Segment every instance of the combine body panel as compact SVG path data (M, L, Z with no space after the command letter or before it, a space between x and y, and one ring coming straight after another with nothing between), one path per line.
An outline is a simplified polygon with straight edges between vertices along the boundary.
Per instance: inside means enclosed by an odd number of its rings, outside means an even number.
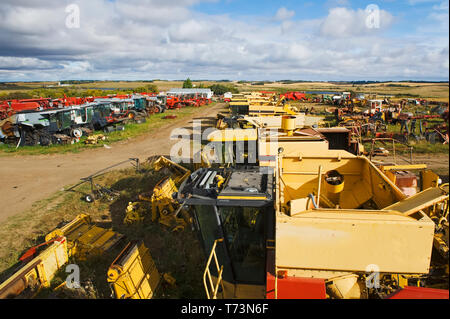
M113 294L116 299L151 299L154 295L161 281L161 277L152 258L148 249L143 243L135 242L130 242L113 262L109 268L107 275L107 279L111 286Z

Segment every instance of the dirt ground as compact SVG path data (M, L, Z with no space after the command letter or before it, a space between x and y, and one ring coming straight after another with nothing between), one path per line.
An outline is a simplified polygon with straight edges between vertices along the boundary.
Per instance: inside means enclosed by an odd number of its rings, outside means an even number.
M205 121L215 118L216 114L223 109L224 105L219 103L207 110L207 114L202 110L194 113L193 118L173 119L167 124L157 130L129 141L123 141L111 144L109 148L103 148L88 150L75 154L48 155L34 156L10 156L0 157L0 223L10 217L30 208L34 202L44 199L68 185L72 185L80 181L80 178L86 177L100 170L131 158L138 158L142 161L153 155L169 155L172 146L179 141L174 137L173 141L169 137L173 129L180 128L189 129L192 125L192 120L196 118Z

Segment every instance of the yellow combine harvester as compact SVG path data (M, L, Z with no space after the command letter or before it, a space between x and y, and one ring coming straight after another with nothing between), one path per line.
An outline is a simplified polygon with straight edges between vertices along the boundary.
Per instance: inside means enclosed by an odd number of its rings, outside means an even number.
M271 127L240 129L225 129L213 131L207 136L208 144L204 149L202 153L202 157L206 166L212 163L241 164L247 165L252 164L262 166L270 166L274 167L276 157L280 148L289 154L298 152L301 148L307 148L317 153L320 153L329 149L342 149L358 155L363 153L363 145L353 138L350 129L340 127L332 128L315 128L303 126L297 127L298 117L288 116L280 116L278 123Z
M295 115L299 113L298 109L285 102L285 96L277 100L275 96L268 98L248 98L236 100L232 100L229 104L232 116L233 115L265 116L284 115Z
M266 153L274 158L265 165L228 168L202 168L196 171L179 187L178 200L192 208L208 261L203 278L208 298L391 298L426 296L437 298L448 297L448 264L432 257L432 250L436 249L448 261L448 187L433 187L433 183L423 183L419 193L409 198L376 166L366 156L359 156L342 149L330 149L327 141L316 135L301 138L292 132L282 132L286 140L278 136L278 150ZM249 135L245 138L259 141L259 155L263 149L270 149L270 136ZM227 136L232 141L236 136ZM423 287L413 289L409 286Z

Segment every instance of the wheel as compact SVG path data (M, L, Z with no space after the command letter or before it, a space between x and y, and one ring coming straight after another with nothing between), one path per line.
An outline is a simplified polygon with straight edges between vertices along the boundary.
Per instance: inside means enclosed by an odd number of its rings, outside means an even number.
M127 116L128 118L132 120L136 118L137 114L135 111L130 111Z
M155 105L154 107L153 105L152 112L153 113L157 114L158 113L162 113L161 111L161 107L157 105Z
M86 202L91 203L95 201L95 196L93 194L89 194L85 196L85 198Z
M47 146L51 144L51 138L50 138L46 136L41 136L39 140L40 145L43 146Z
M83 131L79 128L74 128L76 129L72 129L70 135L76 138L81 138L83 134Z

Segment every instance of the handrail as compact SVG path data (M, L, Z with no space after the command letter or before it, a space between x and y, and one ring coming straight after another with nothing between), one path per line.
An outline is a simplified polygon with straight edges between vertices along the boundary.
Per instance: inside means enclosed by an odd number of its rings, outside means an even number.
M203 276L203 281L208 300L209 299L217 299L217 294L220 284L222 287L222 292L224 289L222 280L223 266L222 264L219 268L219 264L215 250L218 242L224 242L224 237L219 239L215 240L210 255L206 264L206 267ZM218 273L217 281L214 286L211 275L209 268L213 257L215 262ZM207 276L210 286L208 288L207 282Z

